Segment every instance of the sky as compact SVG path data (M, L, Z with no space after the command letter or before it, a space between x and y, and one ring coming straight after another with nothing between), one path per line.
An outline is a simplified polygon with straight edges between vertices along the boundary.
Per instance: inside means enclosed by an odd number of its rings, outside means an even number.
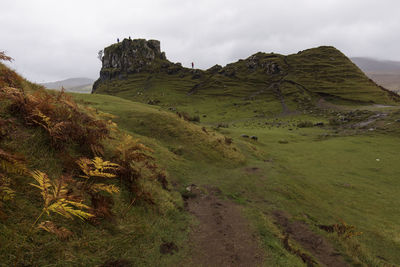
M10 66L29 80L36 82L46 82L78 77L98 78L101 64L97 56L98 51L120 39L129 37L160 40L162 49L171 62L179 62L188 67L192 61L197 68L206 69L216 64L224 65L249 56L259 51L286 54L296 53L301 50L324 45L334 46L350 57L359 56L400 61L400 31L400 0L202 0L107 0L1 0L0 25L0 51L4 51L14 59Z

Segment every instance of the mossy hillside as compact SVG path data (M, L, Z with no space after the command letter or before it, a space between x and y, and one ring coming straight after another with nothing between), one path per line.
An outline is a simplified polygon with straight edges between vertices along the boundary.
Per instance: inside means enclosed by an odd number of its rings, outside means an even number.
M333 47L320 47L303 51L296 54L286 56L275 54L257 53L244 60L229 64L225 67L215 66L206 71L189 69L181 67L172 72L164 69L157 62L149 64L150 71L142 71L116 79L102 80L98 84L94 93L114 95L146 103L155 103L166 108L176 108L192 112L214 116L219 118L205 118L205 121L213 121L224 120L223 116L216 116L216 114L228 111L230 105L235 104L238 112L249 117L254 110L259 110L260 114L278 114L282 112L286 112L288 107L290 111L302 111L314 106L317 101L322 98L333 103L357 104L380 103L392 104L399 98L379 87L365 76L346 56ZM212 108L218 105L218 113Z
M42 86L38 85L27 80L4 64L0 62L0 87L7 86L21 88L28 92L32 92L34 91L42 88Z
M377 103L390 103L393 96L386 91L382 90L371 80L353 63L342 53L333 47L324 46L322 47L305 50L293 55L288 55L287 60L290 70L286 79L294 81L305 88L304 89L323 96L325 95L353 101Z
M298 123L308 121L314 123L323 122L328 125L329 119L318 114L293 114L289 116L272 118L239 116L227 118L228 128L218 128L214 130L233 139L233 143L245 157L245 162L240 164L230 164L221 158L217 163L202 159L212 147L202 146L204 152L196 157L184 155L177 160L167 156L170 151L160 149L159 157L164 158L163 163L180 186L193 184L202 185L206 184L216 186L222 190L223 196L236 202L243 206L254 226L259 231L261 239L269 256L265 261L278 266L296 265L285 252L281 244L282 232L272 224L274 219L268 215L274 210L286 210L296 218L305 221L316 232L327 237L351 263L378 266L386 262L398 263L398 231L396 222L399 218L395 210L398 205L395 190L397 179L396 151L399 143L396 128L400 128L394 121L400 118L396 107L388 107L383 110L391 114L383 125L389 125L381 130L347 133L347 129L328 126L320 127L297 128ZM161 139L166 137L151 136L142 129L148 127L148 123L141 126L140 121L146 121L146 116L154 125L163 125L152 120L164 120L166 112L156 107L96 94L87 98L88 104L118 116L122 127L146 135L150 142L157 142L162 148L169 144ZM342 220L356 227L363 235L346 240L320 230L316 225L338 223ZM139 115L125 118L121 103ZM242 138L242 134L258 136L258 141ZM358 109L365 108L377 112L381 111L376 107L354 106ZM233 104L227 107L227 113L237 114ZM75 95L80 99L84 99L85 95ZM155 119L153 113L161 113ZM208 128L208 123L199 123ZM161 132L164 126L157 130Z
M218 186L222 191L222 196L236 202L243 207L251 223L258 233L266 252L265 265L282 266L301 266L301 260L285 250L282 243L283 231L275 225L271 212L275 210L286 210L296 219L304 221L316 232L327 237L352 265L381 266L385 264L399 264L398 233L396 223L399 219L395 209L399 205L396 192L397 178L398 124L394 123L400 116L393 106L384 109L390 114L384 122L385 127L372 131L367 130L350 132L347 128L326 126L320 127L297 128L298 123L307 121L328 123L329 119L318 114L296 114L274 117L263 117L253 111L254 103L259 103L259 108L263 107L262 102L242 100L247 111L233 102L220 103L216 100L207 104L207 98L198 99L200 104L218 114L208 113L198 125L182 120L172 111L167 112L158 107L137 103L116 97L95 94L90 96L75 94L77 101L101 111L111 113L121 129L131 133L155 150L155 158L169 173L171 179L183 193L186 186L192 184ZM23 247L27 249L25 263L36 262L43 265L63 259L58 265L71 264L98 265L109 259L126 259L138 265L156 265L175 266L188 256L186 238L188 223L186 215L178 210L163 213L145 205L134 206L129 209L123 192L120 202L117 198L113 211L120 215L129 210L125 217L116 216L116 222L93 226L73 221L66 225L77 234L69 242L60 242L53 236L44 233ZM42 131L37 135L25 129L31 139L24 135L9 145L36 160L33 166L47 170L51 174L57 176L62 168L56 153L52 152ZM10 244L4 249L8 249L24 239L17 224L40 211L40 195L21 191L19 200L26 203L7 204L7 209L15 209L18 216L2 229L4 240ZM322 231L315 225L339 223L341 219L354 226L364 234L347 240ZM166 241L172 241L179 245L180 252L171 256L159 254L159 245ZM224 136L231 138L234 144L221 146L214 152L215 140ZM17 210L31 209L30 194L36 198L36 207L25 215ZM222 117L229 127L210 129L214 122L218 122ZM202 107L186 104L186 108L202 114ZM258 141L242 138L242 134L257 135ZM174 126L164 131L170 120ZM23 231L28 231L29 223L24 223ZM203 125L210 134L203 136ZM376 113L380 108L367 106ZM28 189L27 181L18 179ZM265 110L274 110L269 105L265 104ZM363 108L364 106L354 107L347 105L348 109ZM179 197L175 195L174 200L179 205ZM4 257L13 254L6 250ZM109 143L110 150L116 143ZM390 123L390 131L384 128ZM232 156L224 157L225 152ZM181 156L179 150L182 145Z
M156 107L139 103L136 103L116 97L104 95L94 95L74 94L76 100L90 105L90 106L116 116L113 120L121 127L127 131L146 138L146 140L153 140L163 147L168 149L177 156L190 160L197 160L209 162L220 162L229 163L234 165L243 163L244 157L235 144L228 144L224 135L213 130L196 124L188 122L174 113L162 110Z
M136 199L122 181L117 181L117 185L122 191L113 197L112 218L101 220L93 224L77 219L73 220L57 215L44 213L40 218L39 223L48 220L71 231L73 235L65 240L45 231L38 229L35 220L42 213L43 201L39 190L29 184L34 182L29 172L17 174L4 172L3 167L1 172L10 178L10 188L16 192L14 198L6 201L1 200L0 221L0 261L3 266L20 265L37 265L44 266L51 264L58 266L97 266L110 261L124 261L137 266L150 265L176 265L188 252L183 245L186 239L189 220L188 216L182 212L183 204L180 194L174 190L170 191L163 189L161 184L155 181L143 179L139 181L144 192L150 195L155 204L149 204L137 195ZM64 174L70 173L75 166L75 159L82 157L90 157L94 156L76 145L67 143L64 151L54 147L48 133L41 127L37 127L33 124L27 125L22 113L9 109L10 101L3 98L0 102L0 120L9 122L6 125L2 124L0 145L1 149L25 159L24 163L28 170L39 170L48 174L52 181ZM41 93L51 98L52 93L47 93L40 87L21 79L14 80L18 75L3 65L2 66L11 76L7 74L6 86L21 86L25 91L25 96L35 93L36 98ZM123 134L117 131L104 144L104 158L113 159L115 149L123 140ZM158 247L166 241L173 240L181 249L173 255L162 255ZM94 116L88 109L88 113Z

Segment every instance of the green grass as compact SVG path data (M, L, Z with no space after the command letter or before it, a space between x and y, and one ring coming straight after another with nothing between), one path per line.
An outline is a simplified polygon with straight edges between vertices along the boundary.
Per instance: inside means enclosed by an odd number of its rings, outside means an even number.
M398 137L392 134L336 135L320 138L327 133L331 134L335 129L314 127L308 128L296 128L297 123L303 121L326 122L327 118L306 114L275 118L256 117L228 118L229 128L212 128L213 122L196 124L185 121L172 112L165 111L160 108L105 95L84 95L74 94L75 99L100 111L110 113L116 116L113 120L123 129L154 149L157 162L169 172L171 181L176 182L177 191L192 183L200 185L209 184L221 188L224 197L244 206L245 213L259 236L266 253L266 264L277 266L298 266L301 262L282 247L282 231L274 225L270 212L274 210L285 210L297 218L306 221L313 230L327 237L351 262L377 266L384 262L399 263L399 229L397 223L400 218L395 208L400 205L396 192L398 167L396 153L400 148ZM189 257L189 247L186 243L190 220L182 211L174 210L164 213L141 206L128 210L125 216L117 217L115 222L94 226L75 221L68 222L66 226L77 234L67 243L61 243L54 237L45 233L35 235L32 243L23 244L26 251L25 262L37 262L43 265L57 258L66 264L95 265L110 259L126 259L138 265L174 265ZM17 202L7 207L11 210L17 208L26 211L10 218L6 225L2 225L2 243L7 243L5 257L17 247L32 222L28 218L33 218L39 213L39 193L33 191L26 196L17 196ZM46 146L47 140L40 131L33 131L24 143L8 143L9 147L20 147L21 152L36 160L30 163L32 168L44 169L56 177L60 172L59 164ZM350 240L342 240L333 235L321 232L315 225L337 223L342 219L364 233ZM163 241L174 241L180 248L179 254L160 256L158 248ZM116 201L114 212L118 214L124 213L128 206L123 195ZM232 137L233 145L217 142L225 136ZM258 142L240 137L241 134L255 135L259 138ZM28 189L28 180L22 180L20 187ZM12 262L13 258L2 258L3 262ZM173 202L180 203L179 196L175 195ZM35 199L34 205L26 199ZM206 126L207 134L201 129Z
M333 47L323 46L286 56L275 54L258 53L244 60L229 64L216 73L196 69L196 73L201 73L201 77L195 77L195 71L183 68L178 73L168 74L161 66L161 62L155 61L148 67L152 69L133 74L128 74L122 79L105 80L99 83L95 93L113 95L123 98L144 103L157 101L157 105L167 109L171 108L200 115L202 122L216 123L252 117L273 117L280 114L283 110L281 103L282 98L290 111L300 111L307 110L314 105L316 101L322 98L329 102L336 104L355 105L375 103L388 104L393 104L398 98L380 88L373 82L341 52ZM271 64L278 65L279 71L271 71ZM278 83L280 92L276 91Z
M373 86L334 49L326 47L289 56L285 59L282 55L258 54L259 60L278 62L286 73L295 65L295 75L290 74L285 78L307 86L307 91L287 82L282 85L281 92L289 109L300 111L294 114L282 114L283 109L279 97L265 88L279 76L272 76L261 82L262 71L249 71L244 60L228 65L225 70L229 72L236 68L237 77L233 79L221 74L210 77L191 95L186 94L199 82L189 72L180 77L162 73L155 75L139 74L130 76L126 79L104 83L94 95L72 94L78 103L92 107L98 111L112 114L119 127L153 149L156 162L169 173L169 179L174 186L170 193L151 184L147 184L162 205L156 207L142 203L129 208L128 192L124 191L116 198L113 211L116 215L115 220L95 225L54 217L55 222L65 226L76 234L68 241L62 242L46 232L35 232L27 241L25 237L41 209L40 194L27 184L33 180L28 177L14 177L12 186L19 189L14 202L7 202L4 209L10 218L0 222L0 262L9 265L14 263L19 246L23 252L22 263L44 266L97 266L108 260L128 260L136 266L176 266L190 258L190 245L187 241L190 225L197 223L184 211L182 199L179 194L189 184L216 186L221 189L223 197L239 204L259 238L261 247L265 250L265 266L302 266L301 260L285 250L282 243L283 232L274 222L270 212L281 209L292 215L295 220L305 221L313 231L326 237L351 265L381 266L385 264L400 264L400 215L397 210L400 205L398 194L398 159L400 126L393 122L400 117L397 106L383 109L390 114L384 123L392 123L375 131L356 131L328 126L300 128L296 127L300 122L328 122L331 114L308 108L322 91L328 95L327 100L351 109L383 110L377 107L365 106L367 102L391 103L387 96ZM54 178L62 174L62 163L58 154L49 146L47 136L39 129L27 128L13 141L2 141L2 147L22 153L28 158L30 169L42 169ZM364 234L348 240L324 232L315 225L339 223L342 219ZM173 242L179 246L179 252L172 255L160 255L159 246L164 242ZM169 107L200 117L200 123L188 122L178 117ZM160 100L159 106L143 104L150 100ZM258 136L258 141L241 137L242 134ZM308 65L305 58L313 58L318 64ZM28 82L22 81L27 91L32 90ZM1 107L0 116L7 117L5 110ZM116 144L111 142L105 147L109 150ZM233 144L226 143L226 138L232 138ZM317 52L326 49L324 57ZM347 71L342 73L337 66L341 66Z
M15 198L9 201L1 201L0 234L0 266L26 265L41 266L98 266L109 260L125 260L136 266L175 266L187 255L188 251L185 245L191 219L183 210L183 202L179 193L173 190L169 191L163 190L158 182L150 181L140 181L145 192L150 193L155 204L150 204L138 199L135 205L131 205L131 196L122 181L116 182L122 193L116 195L113 199L114 204L112 210L115 216L110 220L100 220L99 224L93 224L76 219L71 220L54 214L50 215L44 214L39 221L52 220L56 225L65 227L73 232L73 236L66 240L60 240L54 235L41 230L36 230L35 220L41 213L43 206L43 201L39 190L30 185L35 180L27 173L23 175L7 174L11 179L11 188L17 192ZM68 171L68 162L69 158L62 152L53 148L50 144L50 139L48 135L43 129L36 127L27 127L19 116L11 116L7 108L7 102L2 99L0 103L0 118L13 118L13 130L10 136L3 137L0 141L1 148L11 153L24 156L29 170L39 170L48 174L51 180L58 177ZM174 242L180 250L172 255L162 255L158 247L165 242ZM105 155L111 154L120 140L114 139L105 144ZM67 148L70 155L76 158L87 156L73 146Z
M279 239L280 231L272 222L272 218L268 214L274 210L286 210L295 217L306 221L314 231L326 236L353 264L360 263L377 266L386 262L400 264L399 236L400 230L397 223L400 217L396 210L400 203L397 197L396 188L398 181L397 152L400 148L399 138L394 134L370 133L349 136L333 134L336 129L314 127L308 128L297 128L293 126L302 121L326 122L326 118L314 115L296 115L274 119L252 117L229 121L229 128L221 128L216 131L232 138L237 148L246 158L233 164L222 159L212 163L206 155L213 150L211 146L190 145L185 138L186 132L179 134L170 131L166 137L164 130L166 126L162 123L156 128L146 125L141 126L139 118L146 118L151 121L150 125L158 125L152 120L161 120L169 114L154 107L106 96L96 95L89 96L77 95L78 99L85 99L97 108L119 116L117 120L121 127L133 132L142 135L144 139L159 145L158 155L171 176L182 188L189 184L209 184L219 187L225 197L244 206L254 227L260 234L267 256L266 263L283 266L296 265L292 255L285 254ZM337 223L341 220L355 226L357 230L363 232L361 236L346 240L338 239L335 235L323 233L314 225ZM181 142L182 146L204 151L173 159L161 159L171 151L162 148L174 141ZM259 138L258 142L239 137L242 134L255 135ZM125 116L125 108L136 114L130 117ZM182 131L182 125L174 127L176 131ZM277 121L282 124L279 128L272 123ZM196 131L200 131L200 127L192 124ZM174 125L174 121L168 120L167 124ZM210 128L211 122L202 124ZM258 168L253 172L247 169ZM234 105L230 108L233 114ZM160 131L157 135L152 131ZM158 112L157 118L152 117ZM121 103L115 105L106 103ZM151 131L145 131L148 126ZM286 139L284 144L279 142ZM218 155L211 159L216 160Z

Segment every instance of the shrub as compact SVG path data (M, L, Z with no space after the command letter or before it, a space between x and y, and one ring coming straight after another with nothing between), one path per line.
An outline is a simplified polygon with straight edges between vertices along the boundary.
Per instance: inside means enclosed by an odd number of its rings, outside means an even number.
M11 179L5 174L17 174L21 175L26 174L27 170L22 157L19 157L0 149L0 207L0 217L6 217L6 214L3 213L1 209L4 202L13 199L15 196L15 191L11 187Z
M327 232L332 233L336 233L339 237L343 237L344 239L348 239L353 237L356 236L362 235L362 232L358 232L356 231L356 227L352 225L350 225L346 223L342 220L340 220L340 223L329 225L317 225L319 228Z
M333 126L338 126L344 123L343 122L341 119L337 118L330 118L329 120L329 124Z
M303 122L299 122L297 125L297 127L302 128L306 128L315 126L314 125L314 123L310 121L301 121Z
M162 170L154 163L154 159L151 154L153 150L140 143L138 139L133 139L133 137L129 135L124 135L120 144L116 148L114 161L119 164L120 167L118 173L121 178L125 183L133 194L132 204L136 199L140 198L148 203L155 204L155 202L150 192L144 186L148 181L159 182L163 189L167 189L168 182L166 173Z
M230 145L233 143L233 139L228 137L224 136L225 144Z
M227 123L221 122L217 124L217 128L229 128L229 124Z
M189 113L185 112L178 112L180 111L176 112L177 115L181 118L182 118L187 121L198 122L200 122L200 117L199 115L195 115L191 116Z
M55 96L48 93L43 90L39 90L32 94L26 94L21 90L15 88L7 87L0 90L0 97L12 100L9 108L10 112L21 117L24 121L26 125L38 126L44 129L49 135L52 145L57 149L62 149L68 144L75 144L84 151L92 151L94 155L102 154L103 148L101 141L109 136L108 124L103 120L98 119L94 116L82 111L72 99L62 91Z
M200 122L200 116L199 115L195 115L190 117L189 116L189 121L198 122Z
M6 61L10 61L10 63L13 59L10 57L6 55L4 51L0 51L0 60Z
M23 81L22 77L17 74L13 71L7 68L0 68L0 88L8 86L11 87L21 87L22 85L22 81Z

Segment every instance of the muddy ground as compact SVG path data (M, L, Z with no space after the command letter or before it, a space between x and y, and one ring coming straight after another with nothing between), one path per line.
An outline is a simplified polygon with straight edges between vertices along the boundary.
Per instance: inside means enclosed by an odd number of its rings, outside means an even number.
M190 197L186 198L186 209L197 218L198 223L191 232L190 241L193 247L191 263L194 266L261 266L264 258L263 253L259 246L259 242L252 231L247 220L242 215L239 206L232 202L218 198L219 190L214 188L208 187L201 189L195 186L187 188L190 193Z

